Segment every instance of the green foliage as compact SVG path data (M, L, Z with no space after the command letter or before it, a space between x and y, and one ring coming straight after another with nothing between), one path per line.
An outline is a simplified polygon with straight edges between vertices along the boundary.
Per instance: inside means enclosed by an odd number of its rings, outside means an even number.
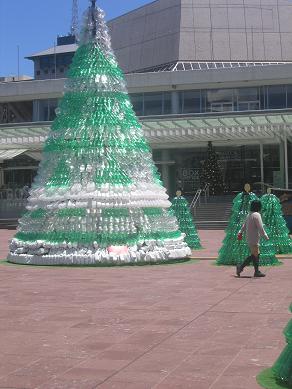
M236 265L243 262L246 257L250 255L250 251L244 235L241 241L237 241L237 236L249 213L251 202L258 199L254 193L240 192L233 201L232 211L228 226L225 232L225 237L222 246L219 251L219 255L217 261L217 265ZM264 266L271 265L276 265L280 263L275 256L275 253L272 242L261 239L261 246L260 265ZM267 226L265 228L269 236L269 230Z
M56 168L52 175L48 180L46 186L48 188L55 188L68 187L70 183L71 176L71 172L66 159L65 158L61 158L58 163Z
M200 249L202 248L200 240L194 223L192 215L189 209L189 205L187 201L183 196L173 198L171 209L170 207L170 212L175 215L178 221L180 231L186 234L185 240L188 245L191 249Z
M158 171L152 160L150 147L144 136L141 126L136 116L127 91L125 79L112 51L102 11L90 9L82 32L90 31L88 38L80 40L80 45L75 54L65 84L65 93L59 104L56 117L44 146L43 158L39 168L30 200L34 204L40 204L47 211L39 210L27 213L20 222L16 236L18 240L16 249L15 242L11 244L11 251L23 251L28 255L34 255L35 248L48 242L54 244L51 250L56 257L69 255L63 247L68 243L78 243L77 251L82 252L82 247L91 247L93 252L112 245L135 245L150 240L163 240L181 238L181 231L173 231L175 222L167 213L167 202ZM151 249L158 251L163 244L153 242ZM92 17L96 19L97 31L92 30ZM148 183L150 195L145 189L145 199L142 192ZM97 242L100 247L93 247L93 242ZM67 208L58 209L60 203ZM174 242L170 251L176 249ZM107 255L100 251L105 259ZM165 208L158 208L162 203Z
M40 219L45 217L46 215L46 211L43 209L39 208L39 209L27 213L26 216L30 216L33 219Z
M102 216L105 217L128 217L129 215L129 209L125 208L108 208L102 210Z
M292 253L292 241L289 235L289 231L286 223L283 217L281 204L279 200L275 195L271 194L267 194L261 197L263 223L269 226L270 233L269 236L270 240L274 247L276 254L285 254Z
M161 208L154 208L148 207L150 208L143 208L143 211L146 216L162 216L163 213Z
M107 166L102 169L97 170L96 173L94 181L98 187L99 186L108 183L112 185L122 185L126 186L131 184L133 182L132 181L128 175L122 169L119 164L114 158L110 157L108 157Z
M86 216L86 209L84 208L67 208L65 209L61 209L57 212L57 216L60 217L82 217Z
M218 163L217 155L213 147L212 142L208 142L207 158L204 163L202 169L200 179L202 187L206 184L209 184L209 190L211 195L218 195L223 193L224 189L224 182L222 173Z
M284 385L283 387L289 389L287 388L292 388L292 318L284 330L284 334L287 342L286 346L272 368L274 373L276 377L276 381Z
M140 233L132 234L120 232L112 233L106 233L71 231L53 231L51 232L18 232L15 237L19 240L25 242L29 242L44 241L52 243L78 243L87 246L95 242L102 247L107 247L111 245L132 245L149 240L162 240L179 238L181 235L180 231L158 232Z

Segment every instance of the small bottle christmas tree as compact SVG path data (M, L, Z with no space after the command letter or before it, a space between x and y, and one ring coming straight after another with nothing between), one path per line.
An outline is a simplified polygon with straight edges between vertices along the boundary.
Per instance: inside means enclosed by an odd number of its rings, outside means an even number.
M287 254L292 253L292 241L289 235L289 231L286 223L283 217L281 204L278 198L269 192L261 197L262 209L263 223L269 226L271 243L272 243L277 254Z
M220 167L219 167L217 155L213 147L212 142L208 142L207 159L204 161L200 177L201 185L203 186L209 183L209 191L211 195L219 195L223 193L224 189L224 185L223 176Z
M267 389L292 389L292 318L284 330L284 334L286 339L287 344L279 357L272 368L263 371L257 378L259 384L263 387ZM289 310L292 312L292 303Z
M103 11L95 6L95 0L91 0L91 5L86 13L80 44L68 74L64 96L59 106L56 118L44 147L42 160L28 200L27 212L19 222L18 231L10 246L9 260L16 263L53 265L72 264L82 264L154 262L189 256L191 252L183 239L184 235L179 231L176 219L167 212L171 204L159 178L150 150L129 99L123 74L113 53Z
M185 240L188 245L191 249L200 249L202 248L199 236L198 235L197 230L194 223L192 215L189 208L189 205L186 199L181 195L181 191L177 191L176 196L172 201L172 205L170 208L170 212L177 218L179 225L179 230L185 234Z
M247 216L249 215L251 201L258 200L256 195L252 192L250 192L250 184L245 184L245 190L237 195L233 201L232 211L228 226L226 230L226 234L221 248L219 251L219 255L217 261L217 265L231 265L235 266L240 263L241 263L251 254L247 243L245 237L239 241L237 237L238 233L243 225ZM271 241L261 240L261 249L259 266L275 265L280 263L275 256L275 252ZM269 231L265 225L266 230L269 236Z

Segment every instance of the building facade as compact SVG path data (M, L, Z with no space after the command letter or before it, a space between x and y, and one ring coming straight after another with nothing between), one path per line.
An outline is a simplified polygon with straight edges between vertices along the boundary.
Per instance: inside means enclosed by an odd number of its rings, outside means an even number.
M252 184L265 183L273 187L292 188L292 28L290 21L292 14L292 3L287 0L274 1L267 0L158 0L109 22L115 52L125 73L134 109L140 118L145 134L153 149L153 157L161 173L165 185L171 197L178 187L182 187L185 193L193 195L200 186L200 172L206 156L207 144L211 141L217 152L225 183L226 193L233 193L241 190L246 181ZM35 64L35 79L26 81L0 82L0 187L15 189L31 183L41 157L41 149L63 91L66 72L77 47L74 36L59 37L57 46L28 57Z

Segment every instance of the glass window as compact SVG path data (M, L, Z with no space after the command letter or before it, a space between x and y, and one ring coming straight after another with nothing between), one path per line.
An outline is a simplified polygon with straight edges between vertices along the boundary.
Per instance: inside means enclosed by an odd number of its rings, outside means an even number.
M261 109L266 109L267 107L267 88L263 86L264 87L260 87L260 105Z
M287 106L288 108L292 108L292 85L287 85Z
M214 112L227 111L233 111L234 109L234 90L232 89L218 89L216 90L207 90L206 95L206 99L207 111L211 112L216 111Z
M292 143L288 141L287 143L288 151L288 171L289 187L291 190L292 186Z
M184 64L185 70L192 70L192 68L191 63L185 62Z
M57 62L57 66L64 65L64 66L66 65L70 65L72 61L73 57L73 54L69 53L62 55L57 55L57 59L56 57Z
M143 94L131 94L130 96L134 111L135 111L136 115L141 116L145 115L144 114L143 99Z
M54 56L42 56L44 57L40 57L40 68L42 69L47 68L53 66L54 62Z
M164 97L163 102L163 114L170 114L171 112L171 93L164 93L163 96Z
M235 90L235 92L238 98L238 101L245 101L243 102L252 101L258 101L259 99L259 92L258 88L239 88Z
M56 111L55 113L57 106L58 108L58 100L56 99L51 99L50 101L49 99L49 104L48 119L49 121L53 121L54 120L56 116Z
M287 104L286 103L286 87L281 85L277 86L268 86L268 108L273 109L281 109L286 108Z
M33 117L33 105L32 101L21 101L23 102L18 102L0 103L0 124L10 123L14 123L31 122Z
M183 92L183 113L197 113L201 112L201 91L199 90L197 91L187 91Z
M239 111L252 110L256 110L260 109L259 92L259 88L239 88L234 90L234 94L237 98L237 110Z
M211 112L223 112L232 111L234 110L234 106L233 103L212 103L211 106Z
M264 154L264 182L277 187L282 186L283 184L280 172L280 150L279 145L264 145L264 150L263 148Z
M210 69L215 69L216 67L215 63L208 63L209 70Z
M145 116L150 115L160 115L162 114L163 102L163 93L147 93L145 94L144 95L144 114Z
M50 99L48 100L39 100L39 121L50 121L54 120L55 116L56 116L55 111L58 105L58 100L56 99Z

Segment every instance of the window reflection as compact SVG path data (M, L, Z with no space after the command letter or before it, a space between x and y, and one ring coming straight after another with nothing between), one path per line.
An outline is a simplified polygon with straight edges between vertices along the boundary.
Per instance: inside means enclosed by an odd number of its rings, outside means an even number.
M189 91L183 92L183 113L198 113L202 111L201 106L201 92L200 90L198 91Z
M286 103L286 86L268 86L268 108L273 109L277 109L286 108L287 104Z
M140 116L147 115L156 115L176 113L180 114L214 112L249 111L269 109L279 109L292 108L292 85L277 85L275 86L265 86L259 87L237 88L211 89L197 90L177 91L179 102L178 106L172 110L172 92L146 93L136 94L132 94L131 98L136 114Z

